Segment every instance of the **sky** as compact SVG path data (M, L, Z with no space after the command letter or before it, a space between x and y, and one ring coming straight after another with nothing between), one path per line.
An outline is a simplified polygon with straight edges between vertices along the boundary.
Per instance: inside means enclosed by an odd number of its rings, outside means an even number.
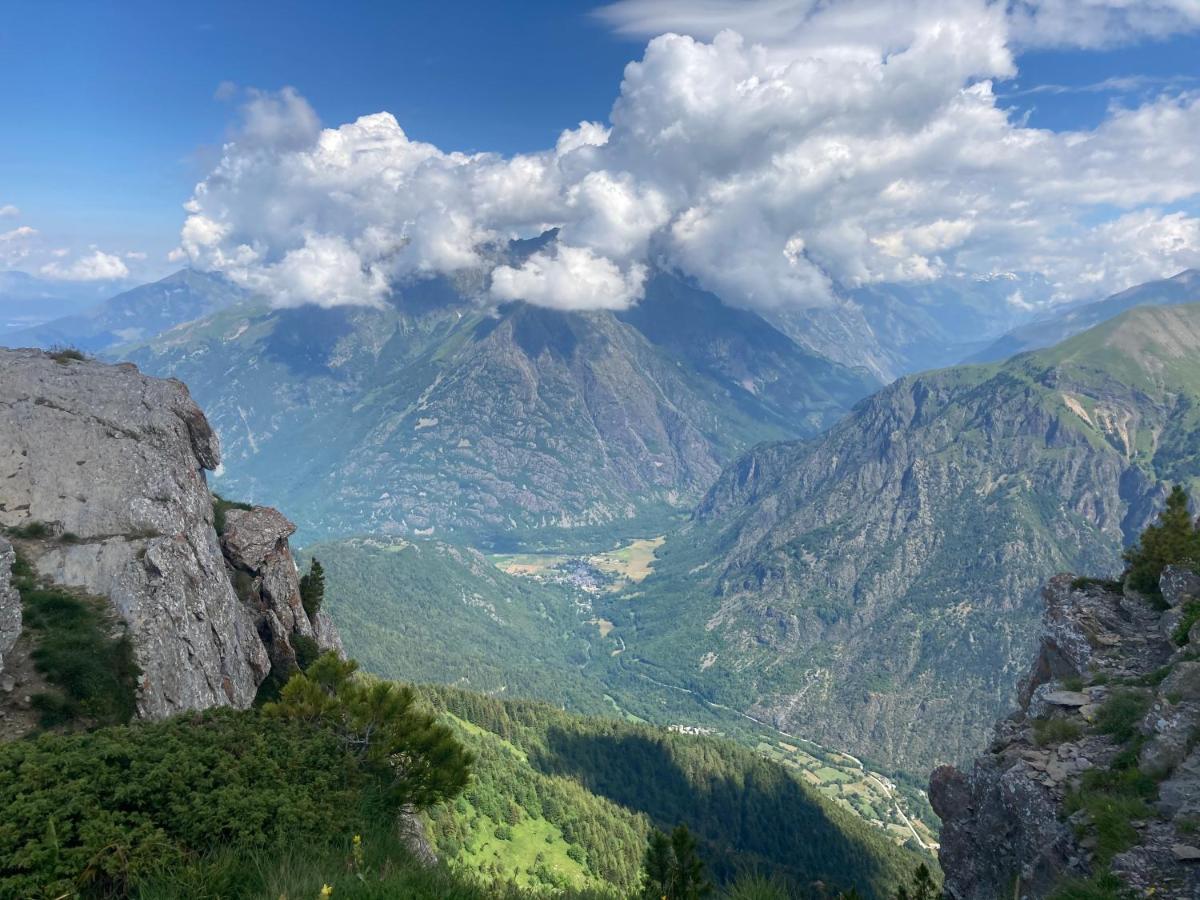
M1200 263L1200 1L1192 0L628 0L609 5L579 2L237 3L59 2L11 3L0 23L0 68L11 88L0 96L0 266L64 283L126 284L158 277L184 265L217 271L283 305L376 303L404 279L483 268L490 296L568 308L620 308L636 302L652 266L675 268L733 303L753 307L827 303L841 291L874 283L1036 271L1052 284L1054 302L1100 295ZM523 262L496 258L494 247L554 227L559 239Z

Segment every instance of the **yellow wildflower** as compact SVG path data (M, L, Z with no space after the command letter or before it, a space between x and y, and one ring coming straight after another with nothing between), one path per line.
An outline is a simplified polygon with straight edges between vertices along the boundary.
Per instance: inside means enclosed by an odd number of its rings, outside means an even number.
M333 887L328 884L323 884L320 893L320 898L330 898L333 894Z

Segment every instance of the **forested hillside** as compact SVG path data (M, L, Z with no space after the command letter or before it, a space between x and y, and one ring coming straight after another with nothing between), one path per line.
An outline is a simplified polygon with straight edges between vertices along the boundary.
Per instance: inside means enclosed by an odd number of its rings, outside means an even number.
M728 468L685 529L667 538L650 578L600 611L628 648L620 657L627 667L888 767L922 772L935 762L961 759L982 744L989 720L1006 710L1033 644L1040 608L1037 591L1044 579L1063 569L1105 572L1152 514L1171 482L1193 483L1200 475L1196 446L1200 412L1200 306L1142 307L1048 349L992 365L962 366L903 379L858 406L853 414L817 441L762 445Z
M500 700L446 686L421 689L434 707L453 717L467 746L478 755L477 777L457 802L430 814L438 846L449 855L489 873L514 875L524 883L555 882L550 861L559 860L559 872L584 884L603 882L627 890L636 876L648 827L670 828L683 822L697 838L702 857L715 881L727 883L746 871L772 872L803 891L815 891L818 883L842 889L854 887L867 897L886 897L928 858L900 847L854 815L819 797L787 769L725 739L676 733L617 720L574 716L539 702Z

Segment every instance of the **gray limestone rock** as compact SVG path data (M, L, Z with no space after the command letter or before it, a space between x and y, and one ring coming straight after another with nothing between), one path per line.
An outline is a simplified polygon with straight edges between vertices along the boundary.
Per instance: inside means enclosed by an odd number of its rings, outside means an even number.
M294 633L316 638L316 630L301 607L296 569L286 540L295 528L275 509L230 510L225 538L220 543L213 526L212 498L203 472L220 464L219 440L181 382L144 377L135 367L61 358L37 350L0 350L0 526L45 525L41 538L24 541L39 576L107 599L128 626L142 674L138 700L139 715L150 718L219 705L248 707L277 655L295 657L288 640ZM20 631L20 604L10 586L11 547L0 540L0 662ZM334 627L325 619L320 625L322 646L341 647ZM239 597L235 582L251 596L251 602Z
M15 556L12 545L0 536L0 673L3 673L5 656L11 649L20 635L22 622L21 599L12 583L11 571Z

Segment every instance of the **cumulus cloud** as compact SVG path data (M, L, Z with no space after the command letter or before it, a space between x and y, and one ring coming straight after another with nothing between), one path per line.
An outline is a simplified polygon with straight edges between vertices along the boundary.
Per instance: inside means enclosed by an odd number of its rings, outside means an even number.
M14 205L10 204L0 205L0 218L14 218L20 215L20 209Z
M531 303L565 309L624 309L640 297L646 274L645 265L633 264L628 272L622 272L615 263L585 247L574 247L559 243L553 253L536 252L518 268L499 266L492 272L492 296L502 300L524 300Z
M1031 128L1002 109L994 86L1017 75L1014 48L1035 43L1093 46L1191 27L1193 3L1087 0L1104 28L1068 39L1071 4L969 0L765 0L761 2L626 0L603 12L616 26L633 33L679 30L652 38L640 59L627 65L608 123L582 122L544 151L511 156L457 153L411 139L390 113L378 113L323 130L309 104L291 88L275 94L252 91L218 165L190 198L176 258L225 274L283 304L375 304L407 277L481 270L489 296L565 308L621 308L637 301L649 266L676 268L733 303L760 307L827 302L839 290L875 283L1020 270L1043 274L1060 298L1089 296L1200 263L1198 220L1184 210L1200 195L1200 93L1166 88L1138 106L1115 107L1095 129L1064 133ZM523 261L503 257L505 243L555 228L557 240ZM1134 6L1148 14L1134 24Z
M871 46L899 38L901 43L909 43L913 30L928 27L921 19L941 7L950 11L972 5L989 7L990 14L1004 14L1013 43L1024 46L1100 48L1200 29L1200 5L1193 0L990 0L986 3L966 4L951 0L932 4L902 0L619 0L599 9L596 14L626 35L650 37L674 30L707 39L726 29L736 30L753 40L767 43L818 46L820 40L847 41Z
M120 279L129 276L129 271L124 262L118 256L95 249L90 252L68 263L51 262L41 267L40 271L42 275L51 278L70 281L95 281Z

